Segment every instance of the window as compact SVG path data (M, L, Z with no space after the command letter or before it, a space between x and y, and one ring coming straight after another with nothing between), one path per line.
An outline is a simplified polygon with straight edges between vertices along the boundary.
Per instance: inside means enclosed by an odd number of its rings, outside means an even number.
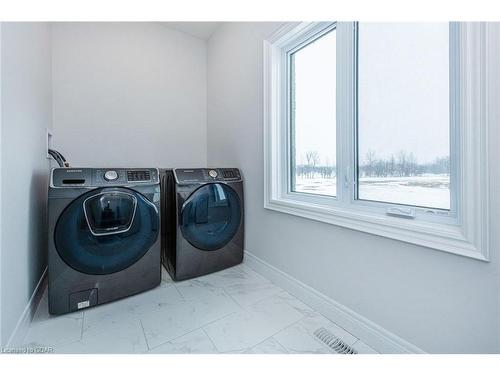
M336 37L335 28L327 32L309 43L290 52L289 66L291 139L290 138L292 171L291 180L291 191L329 196L336 195L336 92Z
M358 77L357 82L358 106L357 143L358 199L448 210L450 209L450 132L449 99L450 95L449 76L449 27L447 23L428 24L398 24L360 23L358 27Z
M264 42L265 207L271 209L483 260L488 260L488 216L486 160L486 139L487 129L484 84L486 71L484 53L485 25L477 23L389 23L318 22L287 24Z

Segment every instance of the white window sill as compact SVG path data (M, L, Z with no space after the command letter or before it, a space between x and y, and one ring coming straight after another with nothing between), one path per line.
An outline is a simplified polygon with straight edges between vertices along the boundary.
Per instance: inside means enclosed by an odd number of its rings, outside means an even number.
M458 225L443 224L388 216L377 213L366 212L346 208L327 206L288 199L274 199L265 202L264 208L339 226L405 242L484 261L489 261L481 250L464 236L462 227Z

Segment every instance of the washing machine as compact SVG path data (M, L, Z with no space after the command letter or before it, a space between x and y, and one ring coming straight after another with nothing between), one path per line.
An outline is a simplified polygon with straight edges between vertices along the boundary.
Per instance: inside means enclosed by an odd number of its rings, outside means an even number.
M235 168L185 169L161 170L162 210L162 262L173 279L177 281L196 277L218 271L241 263L243 259L244 239L244 228L243 183L239 170Z
M54 314L61 314L105 303L132 295L155 287L161 283L160 197L159 170L155 168L133 169L116 168L112 169L86 168L56 168L51 171L48 199L48 271L49 313Z

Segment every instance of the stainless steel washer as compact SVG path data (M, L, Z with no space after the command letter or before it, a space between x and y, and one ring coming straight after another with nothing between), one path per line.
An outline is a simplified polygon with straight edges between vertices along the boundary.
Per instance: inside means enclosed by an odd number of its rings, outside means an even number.
M161 170L162 198L162 262L174 280L183 280L211 273L242 263L244 250L244 208L243 181L239 170L235 168L187 169Z
M159 170L154 168L132 169L55 168L51 172L48 202L49 219L48 234L49 263L48 267L49 289L49 313L54 314L61 314L104 303L135 294L154 287L161 283L160 220L159 210L160 199Z

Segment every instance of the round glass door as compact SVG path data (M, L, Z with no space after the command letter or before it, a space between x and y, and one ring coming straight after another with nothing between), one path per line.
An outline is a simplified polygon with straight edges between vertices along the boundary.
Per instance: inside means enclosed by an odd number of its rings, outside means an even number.
M230 187L224 184L213 183L204 185L191 194L189 198L185 201L182 208L180 225L183 236L190 243L198 249L210 251L219 249L228 244L237 232L241 221L241 206L239 198L236 192Z
M105 188L94 190L81 196L68 205L59 218L55 230L54 237L56 249L61 257L69 266L83 273L102 275L120 271L130 266L139 260L149 249L157 239L159 230L159 218L157 208L142 195L132 190L124 188Z

